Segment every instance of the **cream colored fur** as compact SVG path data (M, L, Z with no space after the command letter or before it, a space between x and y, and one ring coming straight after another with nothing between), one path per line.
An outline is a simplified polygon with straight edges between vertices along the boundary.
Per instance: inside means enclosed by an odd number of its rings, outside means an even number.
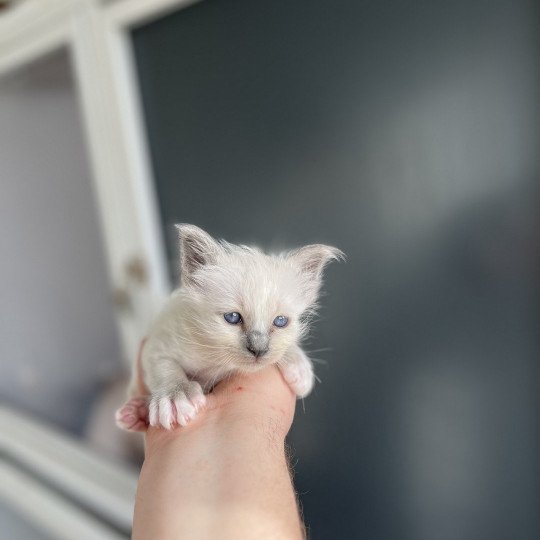
M307 331L307 325L316 305L325 264L344 255L338 249L323 245L313 245L277 255L268 255L257 249L215 240L204 231L192 225L179 225L182 282L180 288L175 291L150 330L142 353L142 365L145 382L151 393L149 412L149 423L169 428L175 424L186 425L205 404L205 394L219 381L236 371L252 372L270 364L277 364L296 395L303 398L312 390L314 379L312 363L298 344ZM268 340L268 352L257 358L246 348L246 334L254 330L262 333ZM235 325L225 322L224 313L239 312L243 323ZM285 328L272 326L277 315L288 316L289 322Z

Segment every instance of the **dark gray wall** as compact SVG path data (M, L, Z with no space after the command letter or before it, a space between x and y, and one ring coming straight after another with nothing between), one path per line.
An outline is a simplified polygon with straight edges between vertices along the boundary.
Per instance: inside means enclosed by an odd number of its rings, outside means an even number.
M348 264L330 267L321 318L307 349L332 348L312 354L329 362L317 366L322 383L300 408L290 440L297 456L296 481L312 537L423 540L532 539L540 536L538 466L538 254L540 222L537 149L539 141L538 26L533 3L521 0L395 1L298 0L294 1L209 0L134 31L133 36L163 225L191 221L228 240L282 247L317 241L335 244L348 254ZM169 251L174 262L175 242L171 235Z

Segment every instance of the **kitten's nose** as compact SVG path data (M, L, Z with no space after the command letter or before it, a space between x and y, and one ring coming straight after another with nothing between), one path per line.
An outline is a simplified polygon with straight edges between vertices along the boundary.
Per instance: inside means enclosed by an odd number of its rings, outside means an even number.
M257 358L264 355L268 350L269 340L268 335L258 331L251 331L246 334L246 346L247 350L251 352Z

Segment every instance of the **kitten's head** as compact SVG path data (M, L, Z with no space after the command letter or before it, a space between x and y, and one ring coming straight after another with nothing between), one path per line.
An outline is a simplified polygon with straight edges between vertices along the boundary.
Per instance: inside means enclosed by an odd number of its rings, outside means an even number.
M311 245L276 255L268 255L255 248L234 245L223 241L217 241L204 231L192 225L177 225L180 237L182 293L189 307L185 323L192 342L198 345L197 353L209 366L214 362L230 368L251 371L272 363L279 363L285 352L306 333L309 315L315 309L322 282L323 269L329 261L343 257L342 252L336 248L320 244Z

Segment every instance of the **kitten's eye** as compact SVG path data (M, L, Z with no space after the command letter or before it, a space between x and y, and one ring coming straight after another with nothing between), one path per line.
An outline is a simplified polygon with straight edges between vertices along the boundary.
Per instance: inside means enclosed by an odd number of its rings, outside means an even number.
M276 317L273 322L274 326L281 328L285 327L288 323L288 317L281 315L280 315Z
M224 317L227 322L231 324L236 324L241 323L242 319L241 315L237 312L230 312L224 314Z

